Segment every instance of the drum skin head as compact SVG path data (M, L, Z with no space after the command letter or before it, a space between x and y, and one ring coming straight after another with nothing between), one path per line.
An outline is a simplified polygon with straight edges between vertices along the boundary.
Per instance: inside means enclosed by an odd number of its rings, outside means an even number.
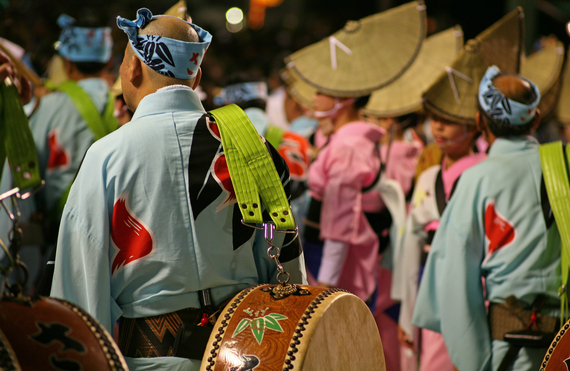
M544 358L539 371L566 371L570 370L570 337L568 334L570 331L570 321L567 321L559 331L549 348Z
M283 295L274 293L273 289L282 285L261 285L241 291L226 307L218 318L202 360L201 371L215 371L228 370L232 371L319 370L341 371L354 370L386 371L382 345L376 324L370 310L362 300L352 294L340 289L329 289L307 286L298 286L295 293Z
M82 309L69 302L53 298L43 297L37 299L22 296L15 298L3 298L0 302L0 329L13 351L22 370L80 370L84 371L93 370L128 370L125 360L108 332L93 318Z

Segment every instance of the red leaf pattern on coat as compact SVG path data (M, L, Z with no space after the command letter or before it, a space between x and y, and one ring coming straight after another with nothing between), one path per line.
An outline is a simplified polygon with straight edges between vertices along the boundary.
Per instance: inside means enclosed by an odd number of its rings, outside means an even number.
M490 255L513 242L515 238L516 231L511 222L510 222L496 211L495 204L491 202L487 205L485 213L485 234L488 240L489 240L488 255Z
M114 257L111 269L112 273L128 265L154 255L155 245L154 233L133 213L128 204L128 194L124 194L118 198L114 205L111 232L111 237L114 244L118 251Z
M68 153L59 141L58 136L58 128L48 134L48 141L49 155L47 167L47 170L51 170L56 168L68 166L70 162Z

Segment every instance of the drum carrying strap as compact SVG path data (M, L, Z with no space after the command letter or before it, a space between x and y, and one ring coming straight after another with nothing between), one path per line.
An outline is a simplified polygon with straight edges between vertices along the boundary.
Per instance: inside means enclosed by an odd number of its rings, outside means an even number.
M210 111L216 122L219 130L228 168L244 223L251 224L263 224L263 220L260 199L260 195L277 230L293 230L297 227L286 195L279 176L269 153L258 133L246 114L237 105L233 104Z
M265 137L267 141L269 141L273 147L275 147L277 150L280 145L283 139L285 132L284 130L280 128L273 125L269 125L265 133Z
M41 182L36 149L31 131L16 87L13 83L0 82L1 101L0 105L1 109L0 142L0 179L1 177L5 160L7 157L10 166L13 178L13 186L21 189L34 188L40 186Z
M97 108L87 93L73 80L67 80L54 88L63 92L72 100L74 105L91 131L96 141L115 130L119 127L117 120L113 115L114 105L114 100L110 94L102 116ZM65 205L71 187L70 183L50 212L50 217L57 217Z
M566 289L567 285L570 260L570 207L570 184L568 178L567 162L570 158L570 152L566 150L566 159L561 141L541 145L539 148L544 179L549 200L560 233L561 241L561 273L562 285L559 290L559 294L561 299L561 319L560 323L565 323L568 318L568 298Z

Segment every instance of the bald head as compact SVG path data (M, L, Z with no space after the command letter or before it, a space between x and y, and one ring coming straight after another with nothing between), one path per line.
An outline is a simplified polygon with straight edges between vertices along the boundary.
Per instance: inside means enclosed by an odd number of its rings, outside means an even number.
M187 23L181 19L169 16L157 16L143 28L139 30L139 35L154 35L173 39L185 42L199 42L199 37L196 31Z
M199 37L194 28L184 21L182 19L170 16L156 16L143 28L139 30L139 35L151 35L165 37L176 40L186 42L200 42ZM163 86L173 84L193 85L195 78L186 80L169 77L155 71L147 65L146 68L149 77L153 83L159 86ZM129 54L133 54L133 51L129 49Z
M516 75L508 74L500 74L492 80L494 86L506 97L514 101L524 104L530 104L536 100L536 94L529 83Z
M192 79L181 79L162 74L144 63L134 51L130 43L126 47L124 58L120 68L121 76L121 84L125 101L131 111L135 111L139 103L146 95L151 94L166 86L175 85L185 85L194 89L198 86L202 73L199 67ZM158 36L185 42L198 43L200 39L195 29L190 25L184 21L178 18L167 16L156 16L144 28L138 30L139 35L151 35Z

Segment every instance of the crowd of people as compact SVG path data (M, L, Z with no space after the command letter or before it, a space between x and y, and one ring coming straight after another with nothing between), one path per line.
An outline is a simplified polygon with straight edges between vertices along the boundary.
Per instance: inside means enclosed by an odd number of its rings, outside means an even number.
M158 337L152 322L174 317L183 322L200 323L209 310L220 307L242 289L261 283L276 282L278 268L268 255L264 233L241 223L242 212L262 213L265 221L274 218L261 205L238 202L229 154L215 118L203 108L239 105L265 144L294 214L283 211L282 222L295 219L297 234L277 234L273 242L281 248L280 261L293 283L348 290L364 301L376 319L388 371L437 370L539 370L548 347L544 342L519 344L517 335L537 335L552 340L563 319L564 286L562 228L557 223L553 197L543 174L540 143L569 139L565 125L570 123L570 71L566 68L564 45L553 36L539 41L540 49L525 57L522 8L513 10L475 37L465 42L460 25L426 36L426 5L414 1L346 24L341 30L284 58L279 89L271 89L260 69L248 68L225 77L223 86L201 88L202 63L215 36L193 23L178 6L166 15L155 15L147 8L117 19L117 27L125 33L126 46L118 74L113 73L111 29L63 15L58 20L61 33L48 79L34 85L32 97L17 45L4 41L6 54L0 54L0 76L19 84L45 185L35 196L19 202L23 235L22 256L31 269L26 292L64 299L81 306L114 336L131 370L198 370L202 359L172 355L177 326ZM4 214L0 219L1 239L12 233L13 221ZM9 163L5 163L0 192L12 189Z

